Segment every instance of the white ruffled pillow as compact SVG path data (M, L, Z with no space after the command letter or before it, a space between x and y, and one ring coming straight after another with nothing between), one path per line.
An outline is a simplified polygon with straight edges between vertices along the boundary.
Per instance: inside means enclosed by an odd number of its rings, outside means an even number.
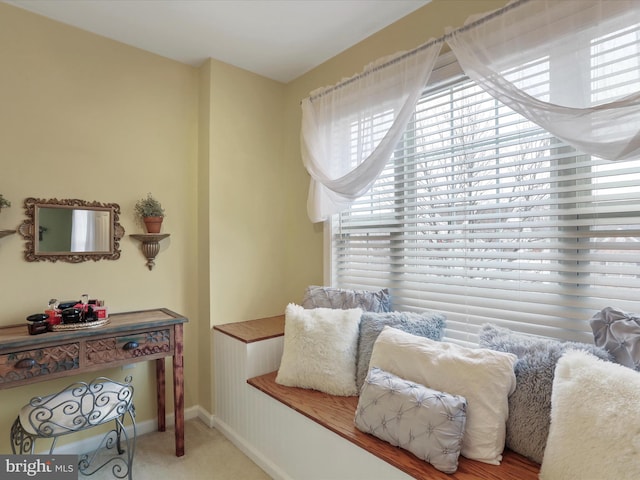
M363 311L359 308L343 310L326 308L306 309L299 305L289 304L285 312L284 345L280 368L276 377L276 383L287 386L319 390L329 394L340 396L357 396L356 377L356 360L360 318Z
M369 366L379 368L403 378L426 386L432 389L464 397L468 402L465 432L461 453L465 457L490 464L498 465L501 461L505 444L506 426L508 415L508 396L514 391L516 384L514 369L517 358L514 354L478 348L467 348L447 342L439 342L417 336L386 326L380 334L375 342Z

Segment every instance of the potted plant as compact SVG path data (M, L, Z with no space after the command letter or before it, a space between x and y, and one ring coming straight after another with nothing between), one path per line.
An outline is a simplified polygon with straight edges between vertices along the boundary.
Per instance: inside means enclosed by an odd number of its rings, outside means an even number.
M148 193L146 197L137 201L135 205L135 212L141 219L145 225L148 233L160 233L161 226L165 213L159 201L153 197L151 193Z
M1 212L2 208L10 207L11 206L11 202L9 200L5 199L3 195L1 193L0 196L0 210Z

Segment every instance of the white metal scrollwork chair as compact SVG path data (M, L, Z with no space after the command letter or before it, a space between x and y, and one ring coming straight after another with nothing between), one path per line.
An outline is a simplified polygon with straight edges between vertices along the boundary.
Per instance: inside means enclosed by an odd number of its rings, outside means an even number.
M91 475L107 465L112 465L112 472L116 478L132 478L132 468L135 450L136 430L132 378L127 376L122 384L101 376L88 383L78 382L53 395L32 398L30 402L22 408L11 429L11 446L14 454L34 454L36 439L41 438L53 439L49 453L53 453L58 437L108 423L114 421L114 427L104 435L98 447L92 452L80 455L78 467L79 471L85 475ZM98 453L117 448L118 455L110 455L106 460ZM131 427L129 433L125 427L125 416L130 418ZM92 465L97 458L98 466Z

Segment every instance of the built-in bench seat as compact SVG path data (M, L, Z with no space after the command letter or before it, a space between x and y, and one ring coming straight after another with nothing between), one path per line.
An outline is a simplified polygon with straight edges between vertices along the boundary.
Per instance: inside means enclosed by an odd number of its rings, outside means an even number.
M275 382L277 371L248 379L247 383L361 448L373 454L414 478L440 480L438 479L458 480L501 479L534 480L538 478L539 465L516 453L506 450L501 465L496 466L460 457L458 471L453 474L444 474L407 451L396 447L373 436L362 432L354 426L354 417L359 397L340 397L313 390L282 386Z
M279 367L283 349L284 315L216 326L214 338L216 385L216 417L213 424L276 480L343 480L347 479L390 480L413 478L435 480L495 480L499 479L522 480L537 480L540 466L513 452L506 450L501 466L494 466L460 457L458 471L451 475L443 473L408 452L360 431L353 425L358 398L333 396L317 391L282 386L275 382L276 371Z

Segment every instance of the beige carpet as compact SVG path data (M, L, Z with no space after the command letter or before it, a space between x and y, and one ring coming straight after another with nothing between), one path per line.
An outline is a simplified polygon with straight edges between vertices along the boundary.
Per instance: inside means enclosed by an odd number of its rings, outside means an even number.
M133 472L133 480L195 479L228 480L267 480L271 478L239 450L217 430L210 428L197 419L187 421L185 427L185 456L175 457L173 430L146 434L137 438ZM80 475L79 479L107 480L115 478L109 469L105 467L91 476Z

